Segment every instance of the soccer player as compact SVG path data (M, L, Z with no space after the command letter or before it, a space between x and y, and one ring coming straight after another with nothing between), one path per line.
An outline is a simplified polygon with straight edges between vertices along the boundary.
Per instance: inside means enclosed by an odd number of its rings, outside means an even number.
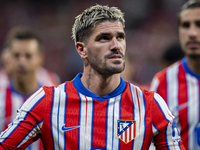
M37 77L40 72L44 72L41 67L43 60L43 52L41 40L34 32L26 28L20 27L15 27L8 32L8 36L5 43L6 43L1 56L4 67L0 72L0 132L15 118L17 114L17 110L23 103L26 99L43 85L54 85L50 77L47 73L45 77L46 79L40 82ZM39 150L40 146L40 143L36 142L28 147L30 149ZM40 79L44 77L40 75Z
M189 0L182 6L178 16L179 27L178 27L181 46L185 54L184 58L161 71L155 75L152 81L151 86L151 90L154 90L166 100L167 104L172 112L176 116L176 120L180 128L180 134L185 148L189 150L200 149L200 87L200 0Z
M16 117L6 130L0 134L0 148L10 149L17 148L25 148L35 140L42 138L44 149L52 150L56 150L60 149L65 150L76 150L80 149L91 150L120 150L140 149L147 150L153 138L157 149L184 149L182 142L179 135L179 130L172 114L163 99L156 93L141 89L128 82L124 81L119 74L124 70L125 64L125 58L126 44L124 27L125 23L123 13L118 8L99 5L95 5L87 9L81 14L77 16L72 29L72 37L75 42L77 51L84 62L84 68L83 73L79 73L73 80L54 87L42 87L27 100L18 111L18 115Z

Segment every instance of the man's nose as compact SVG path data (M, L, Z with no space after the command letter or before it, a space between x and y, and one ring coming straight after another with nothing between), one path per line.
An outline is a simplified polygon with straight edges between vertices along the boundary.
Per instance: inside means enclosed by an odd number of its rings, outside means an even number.
M196 25L191 25L189 29L189 36L192 37L196 37L198 34L198 29L199 31L198 27L194 26Z
M26 60L27 60L25 56L19 56L18 61L20 64L23 64L27 62Z
M112 44L110 49L113 50L120 50L120 45L119 41L115 38L112 39Z

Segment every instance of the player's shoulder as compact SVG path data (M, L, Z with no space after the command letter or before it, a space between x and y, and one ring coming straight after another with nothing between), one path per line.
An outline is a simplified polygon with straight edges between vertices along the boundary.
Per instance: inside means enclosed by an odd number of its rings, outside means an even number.
M131 88L135 88L138 92L141 92L145 95L154 95L154 91L149 90L149 85L147 86L141 86L137 84L131 83L129 81L129 84L133 87ZM148 84L149 84L149 83L148 82Z
M59 90L64 91L65 91L66 85L67 82L65 82L58 85L54 86L42 86L42 88L43 88L45 92L51 92Z

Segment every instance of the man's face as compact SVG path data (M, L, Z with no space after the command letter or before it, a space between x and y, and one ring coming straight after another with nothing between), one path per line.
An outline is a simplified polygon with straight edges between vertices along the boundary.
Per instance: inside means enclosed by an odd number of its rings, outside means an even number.
M40 53L38 48L38 44L36 40L30 39L32 40L14 40L12 43L10 50L12 58L12 62L14 67L13 74L16 77L22 78L23 77L27 77L30 75L35 75L35 72L37 68L41 65L42 59L41 53Z
M181 46L185 53L185 55L191 58L200 58L200 8L192 8L194 9L189 9L183 10L180 14L180 15L179 34Z
M86 46L87 50L87 56L88 62L94 70L98 72L100 74L104 74L111 75L117 73L119 73L123 71L125 66L125 53L126 47L125 34L123 26L121 22L119 21L111 22L107 21L98 24L95 26L93 32L88 41Z

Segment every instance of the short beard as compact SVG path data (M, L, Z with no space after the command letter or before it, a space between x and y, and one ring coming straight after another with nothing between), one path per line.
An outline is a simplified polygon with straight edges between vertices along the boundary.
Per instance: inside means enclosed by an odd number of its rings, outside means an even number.
M108 66L105 64L104 63L103 69L97 68L97 64L92 64L92 67L95 68L95 69L99 74L104 75L108 75L109 76L115 74L121 73L125 68L125 62L123 62L122 67L117 68L119 67L114 67Z
M196 60L196 59L200 59L200 55L195 54L191 54L187 56L190 58Z
M108 75L109 76L115 74L121 73L124 70L125 66L125 56L122 55L124 54L121 54L123 58L122 57L123 61L123 65L122 63L121 66L117 67L108 66L106 63L106 60L105 63L102 59L98 59L97 55L96 57L92 54L90 50L88 50L88 55L92 57L89 58L90 64L95 71L99 73L98 74L104 75ZM110 54L106 56L105 55L104 60L105 60L109 58L111 54ZM119 62L116 62L116 64L119 64ZM85 62L85 66L87 65Z

